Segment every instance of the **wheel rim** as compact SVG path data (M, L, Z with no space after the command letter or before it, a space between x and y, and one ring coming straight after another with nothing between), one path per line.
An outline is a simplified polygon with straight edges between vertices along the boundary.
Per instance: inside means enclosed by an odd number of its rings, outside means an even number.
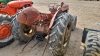
M3 21L0 26L0 38L3 39L9 37L11 34L11 25L8 23L11 23L7 21Z
M76 28L76 26L77 19L75 19L75 22L73 26L75 26L74 28Z
M71 30L71 23L69 23L66 29L65 36L64 36L63 49L62 50L64 55L66 53L69 42Z
M64 39L64 44L65 44L70 36L71 30L71 26L70 25L72 24L68 24L65 34Z
M8 24L3 24L5 25L1 25L0 28L0 38L6 38L10 36L11 34L11 26Z
M34 33L35 35L36 30L34 29L30 26L24 25L23 23L22 28L23 34L29 38L32 36L33 36Z

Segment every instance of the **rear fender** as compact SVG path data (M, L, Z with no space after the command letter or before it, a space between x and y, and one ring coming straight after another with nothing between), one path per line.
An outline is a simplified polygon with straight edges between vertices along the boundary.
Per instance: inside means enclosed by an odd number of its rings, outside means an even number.
M28 7L26 8L18 15L17 20L17 21L26 25L30 25L29 26L33 25L36 21L41 20L41 17L39 12L36 8L32 7Z
M50 30L53 25L55 18L59 11L59 9L54 15L51 20L49 27Z

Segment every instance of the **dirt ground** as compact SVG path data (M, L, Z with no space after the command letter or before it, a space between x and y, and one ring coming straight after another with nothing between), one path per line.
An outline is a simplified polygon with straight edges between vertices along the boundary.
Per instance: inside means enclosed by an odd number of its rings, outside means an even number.
M74 31L72 31L70 42L68 49L65 55L66 56L82 56L83 49L82 51L80 48L81 40L82 36L82 32L85 26L87 28L100 29L100 26L97 26L96 23L99 22L100 22L100 1L86 1L80 0L82 1L74 0L33 0L34 4L33 6L35 7L40 11L45 13L49 13L48 8L48 4L52 2L55 3L59 3L63 1L64 2L69 5L70 8L69 13L73 15L76 15L78 19L77 26L76 30ZM46 43L44 42L39 43L38 45L31 49L31 48L34 44L35 42L36 44L36 40L31 41L24 51L25 52L21 52L22 49L24 45L19 44L19 43L17 40L10 45L4 48L0 49L0 56L42 56L42 55L44 48L44 47ZM49 47L47 47L46 51L44 56L52 56L52 55L49 50Z

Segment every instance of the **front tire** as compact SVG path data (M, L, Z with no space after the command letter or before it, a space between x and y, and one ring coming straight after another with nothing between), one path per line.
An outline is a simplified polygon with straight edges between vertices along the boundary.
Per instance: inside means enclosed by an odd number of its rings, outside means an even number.
M54 23L53 27L51 28L50 41L49 40L50 45L50 49L53 55L54 56L64 56L64 55L66 52L70 38L71 32L71 23L72 23L71 19L71 15L65 12L60 13L62 14L57 15L57 16Z

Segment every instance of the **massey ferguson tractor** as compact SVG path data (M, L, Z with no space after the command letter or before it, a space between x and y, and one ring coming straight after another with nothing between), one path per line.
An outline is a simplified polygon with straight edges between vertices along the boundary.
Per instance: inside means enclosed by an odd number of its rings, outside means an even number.
M0 48L4 47L12 43L14 40L12 33L12 28L11 23L12 19L16 16L14 16L19 10L27 7L32 6L32 1L31 0L23 1L12 1L7 4L6 6L3 2L4 1L8 1L6 0L2 0L2 1L0 5L0 15L1 13L0 18ZM0 0L0 1L1 1L1 0Z
M39 12L36 8L32 7L28 7L24 9L17 15L16 16L13 22L13 29L12 27L13 31L14 37L16 37L20 43L26 43L35 38L38 41L43 41L47 35L49 37L47 38L49 42L48 42L50 45L50 49L53 55L54 56L63 56L66 52L70 38L71 32L72 29L73 31L76 27L76 25L77 17L75 16L73 16L68 13L69 8L70 7L62 2L61 5L60 5L53 3L52 3L48 5L49 9L49 11L52 13L43 13ZM73 25L75 26L72 26Z

